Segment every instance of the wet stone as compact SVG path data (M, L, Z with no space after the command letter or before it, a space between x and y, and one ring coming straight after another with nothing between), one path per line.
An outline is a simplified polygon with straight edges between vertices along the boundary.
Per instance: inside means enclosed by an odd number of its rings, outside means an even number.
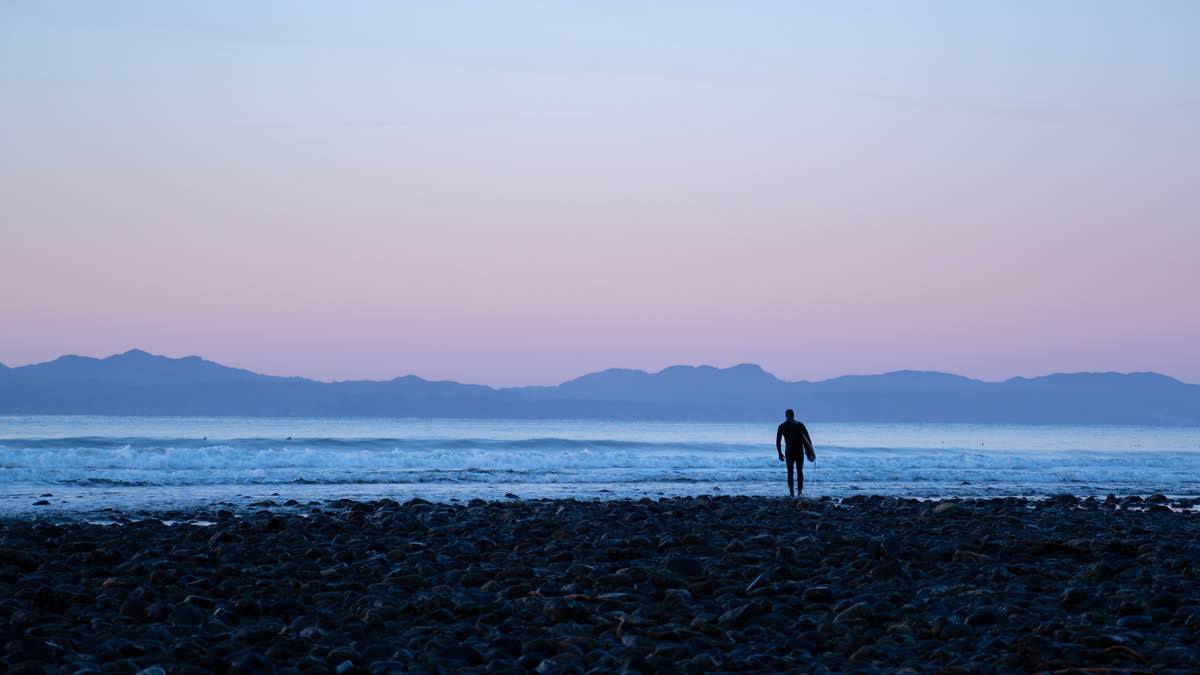
M216 508L112 518L113 525L61 522L0 520L0 670L7 672L237 673L540 672L821 672L1191 672L1200 628L1200 519L1171 498L922 501L873 497L799 504L782 499L712 496L604 502L466 498L456 503L339 500L301 506L284 496L244 513Z

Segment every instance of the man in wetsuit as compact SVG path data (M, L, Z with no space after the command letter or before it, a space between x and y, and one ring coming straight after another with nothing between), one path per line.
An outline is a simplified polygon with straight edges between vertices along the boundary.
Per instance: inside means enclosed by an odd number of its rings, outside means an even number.
M802 493L803 485L803 461L806 456L810 462L815 462L816 457L809 434L804 424L795 420L793 409L788 409L785 414L787 419L778 427L776 441L777 452L780 461L786 461L789 493L794 497L797 493ZM781 445L782 440L786 440L786 458ZM793 492L793 470L796 476L796 488Z

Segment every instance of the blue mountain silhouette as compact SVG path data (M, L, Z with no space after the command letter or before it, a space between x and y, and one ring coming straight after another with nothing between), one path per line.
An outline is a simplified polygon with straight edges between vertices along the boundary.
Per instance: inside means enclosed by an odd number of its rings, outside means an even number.
M1157 373L1071 373L989 382L939 372L899 371L875 375L849 375L822 381L783 381L752 363L726 368L676 365L654 373L640 370L611 369L588 374L558 385L503 388L430 380L410 375L384 381L321 382L304 378L271 376L226 366L197 357L171 358L134 350L101 359L69 355L44 363L18 367L0 366L0 414L226 415L267 416L412 416L768 421L778 418L785 407L795 408L802 419L814 421L873 421L1200 425L1200 388Z

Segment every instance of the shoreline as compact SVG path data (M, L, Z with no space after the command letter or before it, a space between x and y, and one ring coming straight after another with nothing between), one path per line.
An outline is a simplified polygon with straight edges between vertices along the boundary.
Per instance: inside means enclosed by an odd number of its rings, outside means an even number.
M157 518L176 521L193 512L208 513L226 509L240 515L264 508L300 513L335 502L392 500L401 503L416 499L449 506L463 505L477 499L502 502L517 499L532 501L619 502L623 501L731 497L746 497L756 499L788 499L782 479L762 484L707 484L694 482L646 483L637 488L613 486L609 483L581 484L514 483L368 484L355 491L343 484L285 485L214 485L189 487L161 486L158 490L147 486L84 487L42 484L12 484L0 487L0 520L39 520L62 522ZM1162 498L1165 491L1135 490L1115 492L1091 488L1077 491L974 492L881 492L836 490L828 482L812 485L806 480L805 500L848 504L865 499L885 499L906 502L1017 500L1033 503L1071 493L1086 504L1114 499L1123 504ZM1167 489L1164 495L1173 508L1200 508L1200 495L1194 491L1175 492Z
M1200 500L1074 497L925 500L865 496L839 500L708 496L657 499L433 502L384 500L260 505L241 513L215 506L105 524L0 517L0 633L8 672L133 672L158 666L168 673L212 672L545 672L830 672L911 669L917 672L1033 672L1088 667L1134 672L1186 672L1193 668L1200 640Z
M264 510L303 517L311 511L320 512L337 505L391 503L403 505L413 502L452 507L464 507L472 503L542 503L609 504L698 499L742 499L847 506L880 500L894 504L986 503L1035 505L1048 500L1076 499L1082 507L1113 506L1117 509L1145 509L1157 504L1176 512L1200 511L1200 495L1151 493L1107 494L1062 492L1051 494L914 496L908 497L891 494L868 494L804 496L795 498L780 494L776 484L772 494L724 492L680 493L645 492L638 494L614 495L592 492L574 496L551 496L518 494L496 487L484 496L417 493L373 495L369 497L324 497L275 491L271 486L254 495L207 497L196 496L174 503L167 499L156 502L144 502L122 507L117 499L98 504L80 503L62 492L24 491L15 495L3 495L11 503L0 508L0 523L18 521L109 524L150 519L183 523L200 520L211 521L217 512L227 512L239 518ZM12 506L19 498L20 506Z

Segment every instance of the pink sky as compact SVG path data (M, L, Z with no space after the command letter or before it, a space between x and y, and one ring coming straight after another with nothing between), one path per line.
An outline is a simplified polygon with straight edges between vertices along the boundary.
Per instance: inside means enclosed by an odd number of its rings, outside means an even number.
M15 366L71 353L103 356L135 347L170 355L194 354L264 372L332 379L417 375L491 384L551 383L600 368L756 362L787 380L906 368L945 370L988 379L1076 370L1153 370L1200 383L1200 195L1199 46L1185 28L1199 18L1191 3L1162 3L1154 13L1121 3L1040 8L1035 2L993 10L949 4L893 17L863 16L859 10L614 5L606 10L518 4L496 16L452 6L331 15L315 4L285 18L217 5L201 10L132 5L112 14L40 11L38 4L0 8L0 86L11 92L0 112L0 362Z

